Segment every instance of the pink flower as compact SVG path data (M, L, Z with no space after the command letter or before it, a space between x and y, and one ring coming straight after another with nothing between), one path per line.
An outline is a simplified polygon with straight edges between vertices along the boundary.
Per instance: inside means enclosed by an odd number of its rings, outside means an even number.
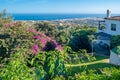
M51 38L47 36L48 37L46 37L49 42L51 40Z
M52 39L51 42L56 48L58 44L57 44L56 40Z
M60 51L63 51L63 49L61 45L57 45L56 49Z
M44 44L42 47L42 51L44 51L46 47Z
M39 52L39 48L38 45L33 45L31 50L32 50L34 55L35 55Z
M42 44L46 45L47 41L47 39L45 38L43 38L40 40Z
M17 22L13 22L13 25L16 26L17 26Z
M35 29L30 27L29 30L30 32L35 33L36 33L36 30Z
M34 38L38 40L39 42L40 40L40 36L34 36Z
M5 26L6 28L10 28L10 24L6 24Z
M48 37L42 32L37 32L37 34L41 35L43 37Z

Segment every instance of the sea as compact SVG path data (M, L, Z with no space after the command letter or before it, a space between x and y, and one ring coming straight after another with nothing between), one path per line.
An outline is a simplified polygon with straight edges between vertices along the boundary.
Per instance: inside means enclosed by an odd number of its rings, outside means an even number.
M57 20L68 19L81 18L103 18L107 15L103 14L12 14L13 21L14 20L32 20L36 21L43 20Z

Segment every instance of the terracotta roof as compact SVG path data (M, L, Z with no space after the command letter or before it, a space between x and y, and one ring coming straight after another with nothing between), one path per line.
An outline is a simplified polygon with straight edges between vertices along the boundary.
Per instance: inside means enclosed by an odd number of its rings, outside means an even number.
M105 18L105 19L112 20L116 20L120 21L120 16L113 16L109 18Z

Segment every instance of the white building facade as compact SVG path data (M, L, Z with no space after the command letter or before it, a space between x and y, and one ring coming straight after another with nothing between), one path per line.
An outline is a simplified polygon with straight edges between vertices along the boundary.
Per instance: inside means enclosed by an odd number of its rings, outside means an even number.
M117 54L111 50L110 54L111 52L110 57L110 64L119 65L120 67L120 55Z
M120 16L112 16L111 18L110 13L110 12L108 9L107 14L107 18L104 19L104 21L99 21L98 31L97 35L98 33L97 37L98 41L97 39L97 43L100 43L104 45L108 45L110 48L110 40L112 36L116 35L120 35Z
M104 19L104 21L100 21L99 24L97 36L97 43L103 46L106 46L106 44L108 48L106 49L110 50L110 58L110 63L115 65L119 65L120 67L120 46L118 46L111 50L110 49L110 45L111 37L113 36L120 35L120 16L112 16L111 18L110 13L110 12L111 11L107 10L107 18Z
M120 20L115 19L117 20L111 20L114 18L110 17L112 18L105 19L104 24L103 23L102 26L101 25L100 23L99 29L98 32L102 32L112 35L120 35ZM100 27L102 27L104 28L102 29L100 29ZM115 18L116 17L117 19L118 16L113 17ZM120 18L120 17L119 16L119 18Z

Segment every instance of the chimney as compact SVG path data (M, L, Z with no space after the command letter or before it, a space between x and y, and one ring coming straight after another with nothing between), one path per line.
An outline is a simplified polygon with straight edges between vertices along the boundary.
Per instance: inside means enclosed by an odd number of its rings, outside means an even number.
M111 16L111 12L108 8L107 13L107 18L110 18Z

